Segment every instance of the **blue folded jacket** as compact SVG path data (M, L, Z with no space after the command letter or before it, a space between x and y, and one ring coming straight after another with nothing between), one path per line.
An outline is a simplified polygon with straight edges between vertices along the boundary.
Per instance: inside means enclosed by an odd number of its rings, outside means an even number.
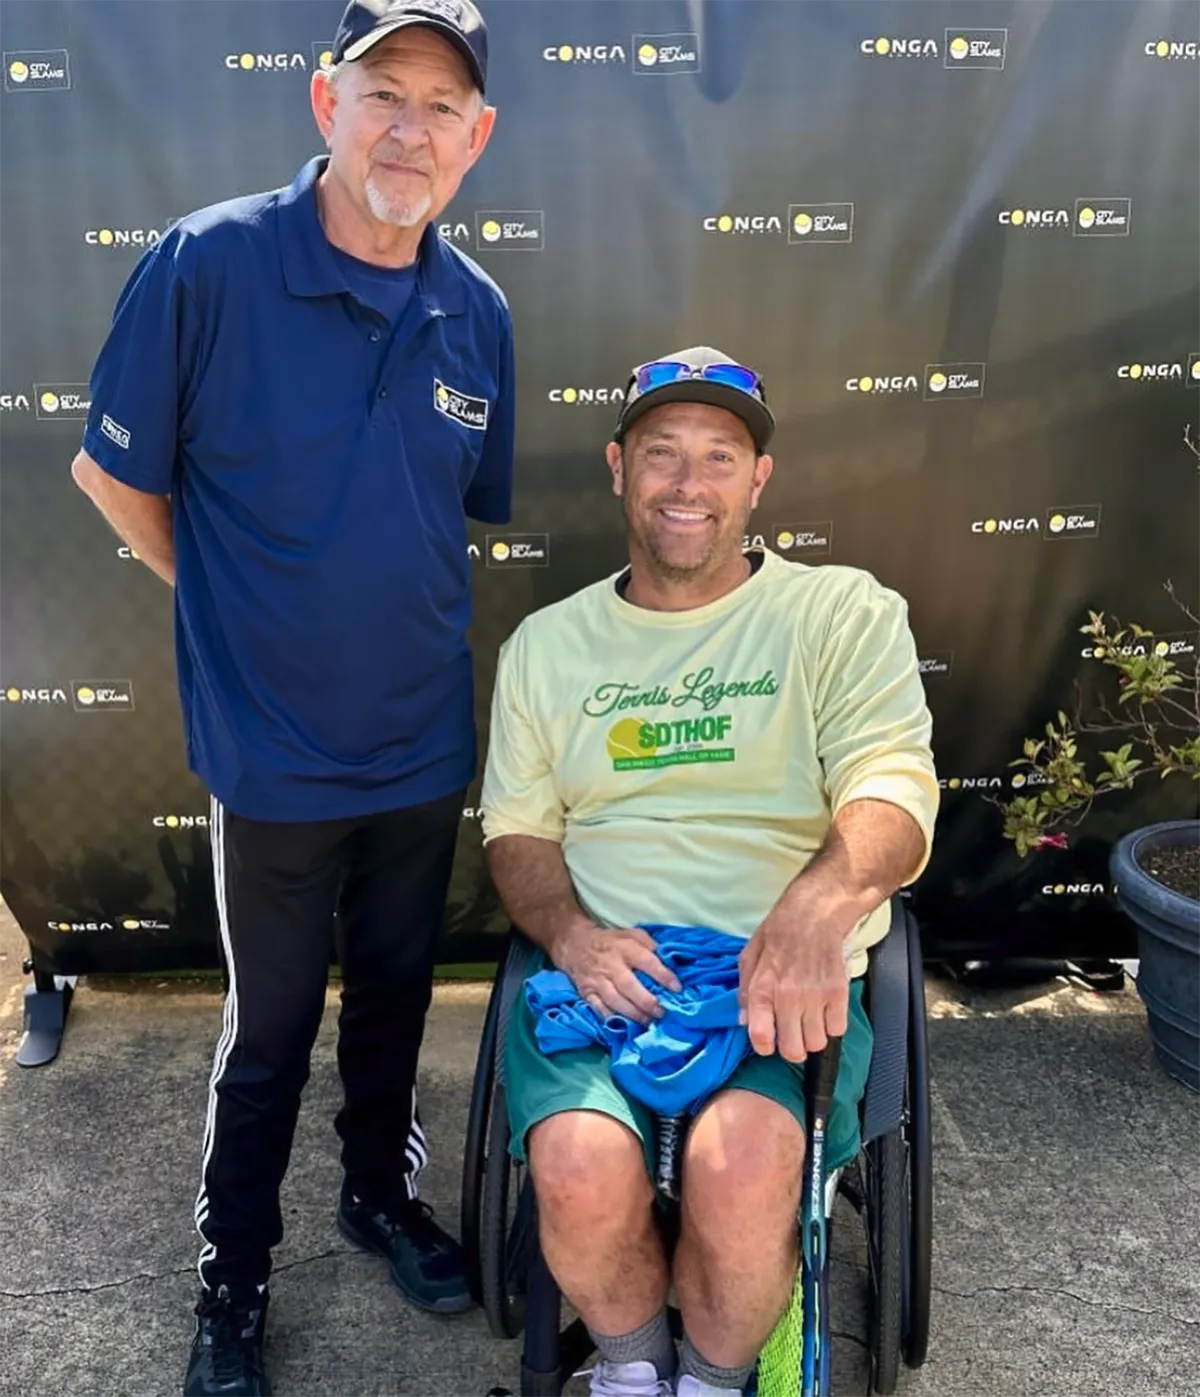
M746 941L707 927L652 925L642 927L655 939L658 958L675 973L683 989L671 992L638 970L637 978L657 997L665 1013L646 1027L621 1015L600 1016L579 994L567 974L554 970L538 971L525 982L526 1001L535 1018L535 1038L542 1052L547 1054L599 1044L611 1052L613 1078L622 1089L660 1115L670 1116L693 1112L724 1083L751 1049L747 1030L738 1023L738 959Z

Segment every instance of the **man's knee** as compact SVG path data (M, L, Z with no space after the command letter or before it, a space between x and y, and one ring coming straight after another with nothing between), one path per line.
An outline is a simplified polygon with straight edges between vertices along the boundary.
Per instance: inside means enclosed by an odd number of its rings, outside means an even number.
M529 1163L540 1209L554 1219L568 1218L581 1227L622 1226L631 1215L650 1208L653 1196L640 1139L627 1127L612 1117L594 1111L569 1111L550 1116L530 1129L528 1144Z
M733 1216L744 1220L753 1231L756 1219L793 1214L799 1202L805 1141L801 1125L789 1110L770 1098L741 1089L720 1093L700 1113L689 1135L684 1158L684 1194L690 1214L712 1221Z

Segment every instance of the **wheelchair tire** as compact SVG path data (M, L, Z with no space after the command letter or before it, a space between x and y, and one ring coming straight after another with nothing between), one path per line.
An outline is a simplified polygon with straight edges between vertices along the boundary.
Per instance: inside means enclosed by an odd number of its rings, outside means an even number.
M464 1153L460 1213L460 1236L467 1260L469 1289L476 1302L482 1304L481 1236L484 1173L495 1075L497 1027L505 961L501 961L493 982L484 1021L469 1105Z
M508 1152L510 1133L505 1089L502 1084L495 1085L484 1175L480 1236L480 1262L483 1307L493 1336L510 1340L518 1336L524 1327L529 1278L536 1233L532 1186L524 1169L516 1163Z
M902 1132L898 1128L870 1142L865 1149L865 1211L871 1291L869 1339L870 1376L869 1391L886 1397L895 1391L900 1365L905 1284L908 1263L907 1230L906 1146Z
M911 1369L923 1365L927 1354L930 1327L933 1206L932 1145L928 1033L921 950L915 922L909 919L909 949L910 1007L908 1073L906 1085L906 1126L908 1146L908 1168L907 1267L902 1351L905 1364Z

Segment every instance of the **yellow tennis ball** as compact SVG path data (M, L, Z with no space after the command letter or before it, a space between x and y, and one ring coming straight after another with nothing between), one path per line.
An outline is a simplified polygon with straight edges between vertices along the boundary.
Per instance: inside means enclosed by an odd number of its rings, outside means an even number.
M633 758L655 754L656 747L652 746L647 748L640 745L638 736L645 720L635 717L628 717L620 720L609 730L606 747L609 756L614 759Z

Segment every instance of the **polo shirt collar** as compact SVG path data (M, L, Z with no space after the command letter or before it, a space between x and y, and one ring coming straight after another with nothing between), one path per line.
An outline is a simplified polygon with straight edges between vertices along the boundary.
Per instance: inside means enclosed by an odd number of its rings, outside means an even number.
M277 204L277 228L285 286L292 295L317 297L349 291L320 221L315 184L329 162L325 154L307 162L291 185L280 192ZM464 295L461 277L453 255L432 222L425 228L418 251L417 297L424 302L428 314L458 315L464 311Z

